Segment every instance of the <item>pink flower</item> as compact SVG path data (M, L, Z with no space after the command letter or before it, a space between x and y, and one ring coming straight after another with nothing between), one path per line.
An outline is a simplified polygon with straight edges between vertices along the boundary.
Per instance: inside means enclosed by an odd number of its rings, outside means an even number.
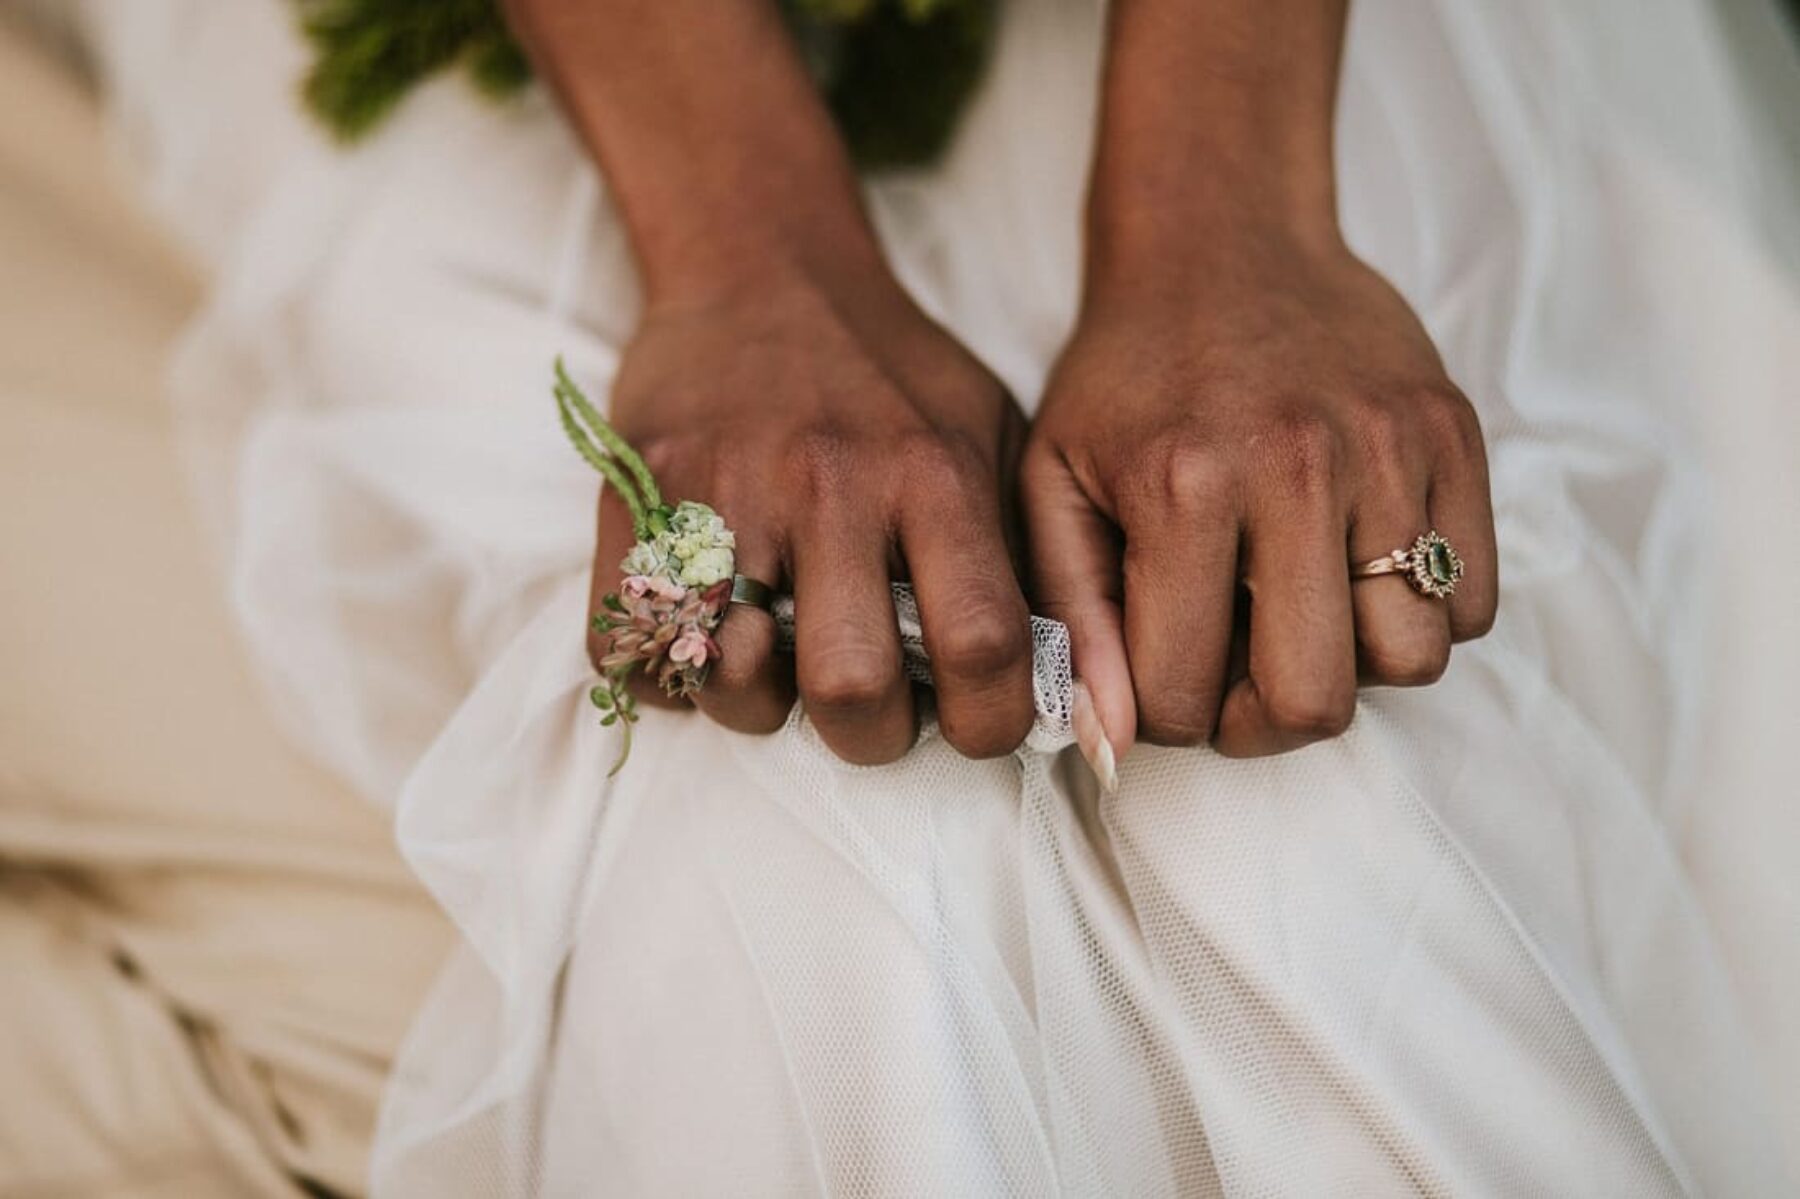
M710 640L703 631L691 627L679 636L670 647L668 653L671 661L697 668L705 665L709 654Z
M723 616L731 592L729 579L707 587L687 587L665 576L638 573L626 576L614 601L609 604L615 614L608 618L608 643L600 668L614 674L640 667L670 695L691 695L703 684L708 664L720 657L720 648L709 632Z
M623 597L628 600L650 600L653 604L678 603L686 597L688 589L676 581L663 576L640 575L628 575L622 582L620 590Z
M715 624L721 619L728 605L732 587L732 580L726 579L708 588L700 594L702 621L708 624Z

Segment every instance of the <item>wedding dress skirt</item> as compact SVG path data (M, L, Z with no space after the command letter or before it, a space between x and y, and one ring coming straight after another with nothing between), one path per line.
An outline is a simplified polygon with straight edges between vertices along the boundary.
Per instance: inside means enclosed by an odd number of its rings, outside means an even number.
M1503 568L1499 625L1427 690L1368 690L1345 737L1262 762L1140 746L1105 799L1070 751L965 762L928 728L902 763L872 770L837 763L799 711L774 737L738 737L695 717L649 712L626 770L606 780L616 746L587 703L583 634L596 479L563 442L547 387L554 354L602 396L639 303L627 245L596 174L546 100L489 108L449 80L422 90L376 140L351 152L325 146L292 105L301 57L284 4L113 1L94 10L118 123L158 203L215 269L215 296L188 341L175 380L239 614L292 735L394 813L401 847L465 938L398 1063L376 1146L374 1185L387 1195L1778 1194L1795 1127L1795 1033L1771 987L1795 982L1791 787L1748 767L1792 757L1745 734L1782 726L1741 692L1779 698L1799 635L1783 607L1728 599L1720 581L1793 570L1793 510L1764 512L1743 543L1721 517L1748 477L1776 497L1795 446L1800 294L1772 245L1794 218L1763 203L1764 165L1707 10L1681 0L1398 1L1353 5L1339 131L1343 214L1352 243L1411 299L1485 421ZM873 184L869 198L896 267L913 293L1032 403L1073 316L1101 10L1092 0L1012 3L992 73L943 165Z

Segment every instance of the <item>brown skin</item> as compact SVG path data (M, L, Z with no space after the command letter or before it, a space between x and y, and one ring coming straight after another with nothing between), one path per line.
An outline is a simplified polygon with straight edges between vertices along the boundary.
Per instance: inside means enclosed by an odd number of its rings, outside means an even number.
M1025 453L1017 495L1026 511L1037 607L1073 629L1076 665L1118 750L1136 737L1247 754L1276 753L1343 731L1359 681L1416 686L1440 675L1452 640L1479 635L1493 622L1496 574L1481 434L1421 327L1396 292L1345 250L1335 223L1330 144L1343 0L1113 0L1100 138L1089 203L1089 260L1081 321L1057 368ZM734 607L719 631L724 654L697 703L710 717L745 732L777 728L798 692L828 746L853 763L889 762L911 745L916 717L901 665L886 580L909 576L918 590L945 738L972 757L1009 752L1027 733L1031 715L1027 607L1010 565L1008 524L1022 420L994 376L908 300L881 257L841 144L767 0L510 0L515 24L606 172L645 277L646 309L612 392L613 419L646 453L669 494L711 502L739 534L739 570L793 590L799 624L797 659L776 656L767 615ZM1469 574L1449 605L1421 598L1395 578L1350 585L1345 563L1384 554L1434 525L1461 548ZM614 589L630 526L609 497L595 562L594 595Z

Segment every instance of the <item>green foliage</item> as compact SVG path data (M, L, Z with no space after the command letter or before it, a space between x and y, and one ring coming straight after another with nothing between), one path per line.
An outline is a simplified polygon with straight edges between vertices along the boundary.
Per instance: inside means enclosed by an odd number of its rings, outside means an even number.
M667 527L667 512L653 476L637 452L609 425L569 376L560 357L555 362L555 382L553 388L562 425L574 448L603 476L629 508L636 535L641 540Z
M996 0L899 0L874 7L869 16L843 39L833 74L821 80L829 105L858 165L867 171L910 166L935 160L947 146L962 108L980 80L987 61L996 23Z
M782 0L782 9L859 165L868 168L914 165L934 158L947 143L961 108L980 79L993 38L997 0ZM509 33L496 0L293 0L315 60L302 88L306 104L342 141L353 141L376 129L413 87L446 69L459 67L482 93L499 99L517 92L532 78L528 61Z
M625 689L629 668L607 674L603 683L592 688L589 693L590 702L603 713L599 723L604 727L619 726L623 735L620 752L608 773L608 778L616 775L629 757L632 739L631 726L640 720L640 715L636 709L636 699Z
M341 139L354 140L377 126L413 86L453 64L464 63L487 90L502 91L517 87L528 76L523 57L511 40L495 0L296 0L301 30L314 49L314 66L302 86L306 103Z
M472 42L465 54L465 64L470 79L482 93L492 98L501 98L520 90L531 80L532 75L529 63L522 50L502 27L486 39Z

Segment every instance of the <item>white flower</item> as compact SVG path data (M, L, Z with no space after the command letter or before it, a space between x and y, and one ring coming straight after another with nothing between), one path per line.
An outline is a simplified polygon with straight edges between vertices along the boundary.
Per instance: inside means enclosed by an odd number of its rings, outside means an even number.
M622 573L629 575L652 576L666 574L665 563L666 554L659 553L655 543L640 540L631 550L621 564Z
M706 587L730 577L734 568L734 556L731 550L723 547L710 547L701 549L682 561L676 577L683 584L690 587Z
M690 501L681 501L670 518L670 531L678 540L693 540L697 542L729 548L735 547L735 537L718 514L707 505Z
M706 587L730 577L734 569L735 536L708 505L683 500L671 513L665 530L637 544L621 565L626 574L670 578L690 587Z

